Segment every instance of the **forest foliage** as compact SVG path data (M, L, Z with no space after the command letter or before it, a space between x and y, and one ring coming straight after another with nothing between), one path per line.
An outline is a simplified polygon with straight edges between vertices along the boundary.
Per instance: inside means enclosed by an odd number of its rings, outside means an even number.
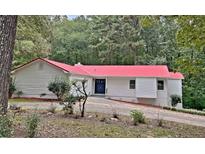
M183 73L185 77L183 84L183 103L185 108L195 108L201 110L205 108L205 72L205 16L77 16L74 20L70 20L65 16L19 16L18 23L16 41L14 54L13 67L17 66L38 57L47 57L54 60L70 64L74 64L80 62L83 64L114 64L118 65L141 64L149 65L154 64L164 64L168 66L171 71L179 71Z

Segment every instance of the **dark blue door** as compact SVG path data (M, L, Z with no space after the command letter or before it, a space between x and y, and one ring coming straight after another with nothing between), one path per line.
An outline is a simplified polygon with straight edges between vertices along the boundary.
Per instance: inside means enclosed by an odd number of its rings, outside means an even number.
M105 79L96 79L95 82L95 93L98 94L105 94L105 81L106 83Z

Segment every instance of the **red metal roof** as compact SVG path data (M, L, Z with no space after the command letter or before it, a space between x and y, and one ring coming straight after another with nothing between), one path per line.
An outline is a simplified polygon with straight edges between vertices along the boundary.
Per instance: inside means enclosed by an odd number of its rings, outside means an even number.
M175 79L184 79L184 76L179 72L170 72L170 78Z
M62 63L61 63L46 59L43 59L50 63L59 67L65 70L76 74L92 76L110 76L115 77L113 76L124 77L158 77L165 78L180 79L184 79L183 75L182 74L178 72L174 73L175 72L169 72L167 66L165 65L77 65L73 66Z
M55 66L64 70L65 71L70 72L75 74L84 75L90 75L88 73L81 69L77 67L70 65L54 61L46 59L45 57L44 59L41 59Z
M50 64L63 70L69 72L76 74L90 76L116 77L153 77L177 79L184 79L183 75L182 74L178 72L174 73L175 72L169 72L169 71L166 65L76 65L74 66L58 62L51 60L45 59L47 58L41 59L43 58L39 58L32 61L30 62L40 59L49 63ZM23 66L26 64L22 65Z
M152 65L148 65L144 66L140 65L132 65L128 66L124 65L117 66L119 65L106 65L90 66L83 65L79 66L75 66L82 69L86 71L89 74L95 76L109 76L130 77L162 77L166 78L170 76L169 73L167 66L155 65L157 66Z

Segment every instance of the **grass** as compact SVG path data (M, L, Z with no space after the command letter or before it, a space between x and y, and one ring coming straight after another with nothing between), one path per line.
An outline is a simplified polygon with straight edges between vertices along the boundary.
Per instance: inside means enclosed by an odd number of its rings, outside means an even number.
M72 137L116 137L116 138L123 137L127 138L148 137L205 137L205 128L203 127L194 126L173 122L163 121L163 127L158 126L157 120L147 119L146 124L139 124L138 126L134 126L132 121L130 117L126 116L119 116L119 120L115 121L111 120L112 115L99 113L87 113L85 118L76 118L74 115L65 117L62 112L58 112L52 115L47 115L47 111L37 111L29 110L24 113L19 114L15 116L14 120L14 133L12 137L26 137L25 122L26 117L30 114L36 112L40 117L40 125L38 126L38 130L37 137L59 137L63 138ZM103 118L107 119L104 122L99 120Z
M179 109L172 107L163 107L163 109L169 110L177 112L188 113L189 114L198 115L205 116L205 112L203 111L196 110L194 109Z
M40 102L44 102L48 100L43 101L45 100L37 99L39 100L35 99L31 99L21 98L11 98L10 100L9 98L9 103L27 103L38 102L36 101Z

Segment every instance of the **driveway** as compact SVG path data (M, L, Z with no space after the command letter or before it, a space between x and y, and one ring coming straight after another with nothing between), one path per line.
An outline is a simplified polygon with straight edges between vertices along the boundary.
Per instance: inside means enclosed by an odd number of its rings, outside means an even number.
M107 113L111 114L115 112L122 115L130 115L130 111L134 109L135 109L139 110L143 112L147 118L157 119L159 118L165 120L188 124L205 127L205 116L194 115L185 113L181 113L157 108L134 104L130 104L111 100L106 99L102 97L89 97L88 101L86 105L86 111L93 112L98 112ZM16 103L20 106L25 107L23 108L42 109L47 109L51 106L51 102L35 102L29 103L23 102L25 103ZM59 105L60 104L54 102L53 104L59 109L63 107ZM78 106L76 104L75 109L78 110Z

